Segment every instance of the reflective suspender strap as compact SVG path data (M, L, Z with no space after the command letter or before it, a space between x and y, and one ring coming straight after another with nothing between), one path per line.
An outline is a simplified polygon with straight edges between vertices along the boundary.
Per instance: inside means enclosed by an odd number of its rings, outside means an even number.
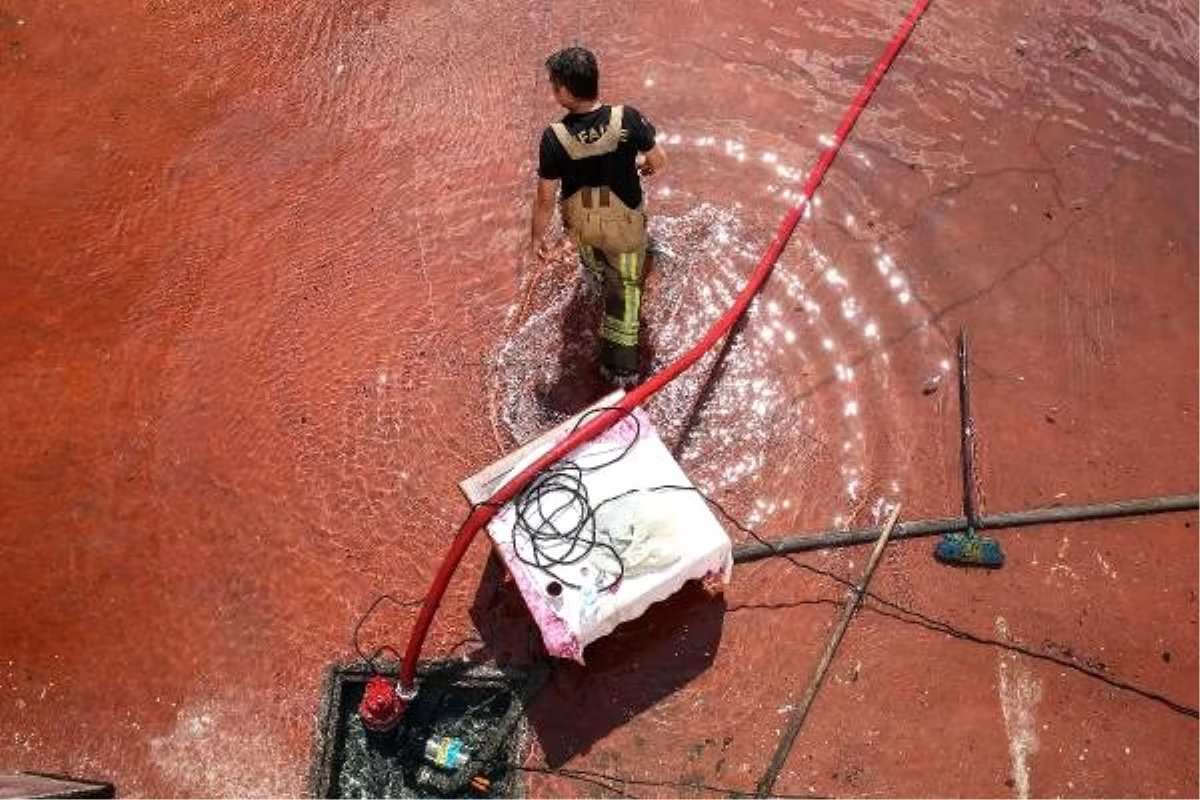
M571 160L579 160L590 157L607 154L616 150L620 142L623 117L623 105L611 106L611 111L608 126L602 135L595 142L586 143L582 142L570 133L564 124L558 122L551 125L551 129Z

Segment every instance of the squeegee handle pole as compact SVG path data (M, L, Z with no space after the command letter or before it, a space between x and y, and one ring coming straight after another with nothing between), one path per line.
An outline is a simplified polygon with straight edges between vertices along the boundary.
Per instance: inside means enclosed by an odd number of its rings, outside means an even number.
M970 409L969 388L969 365L966 330L960 329L958 339L959 395L961 439L961 467L963 486L963 509L969 533L980 527L975 494L974 437L974 424Z

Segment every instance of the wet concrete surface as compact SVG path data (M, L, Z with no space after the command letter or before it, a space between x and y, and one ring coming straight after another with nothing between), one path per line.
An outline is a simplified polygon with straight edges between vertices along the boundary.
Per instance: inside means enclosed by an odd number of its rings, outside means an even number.
M522 263L537 132L556 113L541 76L544 55L577 39L598 51L606 97L638 105L657 125L672 162L649 186L654 235L664 246L645 300L655 366L688 349L720 314L764 250L837 122L905 12L871 3L645 2L630 10L596 2L275 4L15 3L0 6L0 365L5 445L0 451L0 767L112 780L121 796L272 796L304 794L324 666L354 657L350 631L378 594L421 598L467 508L456 483L601 393L568 252L541 266ZM693 480L763 536L877 523L896 500L910 519L956 515L960 508L953 344L960 325L970 330L982 510L995 512L1197 491L1197 13L1195 3L933 3L877 92L736 339L651 400L647 408ZM1005 532L1006 567L982 574L936 565L928 539L891 544L775 788L781 794L868 796L1195 796L1197 792L1197 521L1195 513ZM534 744L527 783L530 796L685 796L754 790L837 618L841 585L778 559L739 567L722 601L689 590L592 647L587 666L561 665L531 713ZM510 598L473 610L487 549L477 543L450 586L425 654L536 658L523 612ZM368 645L404 647L414 612L385 604L361 631ZM863 547L801 556L795 561L855 580L868 552Z

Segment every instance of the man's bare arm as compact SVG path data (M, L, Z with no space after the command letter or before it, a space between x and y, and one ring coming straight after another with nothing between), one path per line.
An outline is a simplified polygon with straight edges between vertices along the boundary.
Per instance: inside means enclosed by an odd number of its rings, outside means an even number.
M542 245L546 231L549 226L553 212L557 193L557 181L546 179L539 177L535 193L531 222L529 249L531 253L537 253Z

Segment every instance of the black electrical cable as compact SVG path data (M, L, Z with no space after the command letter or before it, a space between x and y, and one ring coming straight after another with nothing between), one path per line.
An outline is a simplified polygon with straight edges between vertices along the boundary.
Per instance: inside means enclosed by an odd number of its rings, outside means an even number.
M988 645L1055 663L1101 681L1115 688L1128 691L1150 701L1158 703L1179 714L1193 718L1200 718L1200 711L1159 694L1126 682L1078 662L1036 650L1016 642L1006 642L974 634L954 627L947 623L896 603L868 590L863 593L864 598L877 602L881 608L864 604L863 608L900 621L920 625L930 630L940 632L958 639L984 645ZM720 504L695 487L664 485L650 488L646 491L677 490L695 491L742 532L750 536L775 556L786 560L794 566L826 578L849 588L854 588L853 582L834 573L795 560L789 551L762 537L745 525ZM1139 505L1137 513L1145 513Z
M564 586L576 589L580 586L562 578L553 568L573 565L587 558L597 547L607 552L615 568L612 579L597 586L598 593L615 587L624 577L624 564L614 546L600 539L596 524L596 513L605 505L642 492L681 491L694 492L744 534L759 544L736 548L749 555L734 560L739 563L765 557L780 557L798 568L852 589L853 581L829 571L796 560L791 554L805 548L797 547L796 540L768 541L696 486L668 484L632 489L591 505L584 481L585 475L616 464L627 455L640 437L641 425L634 413L614 406L634 424L634 434L614 450L611 458L584 466L573 460L564 460L540 474L512 502L516 516L513 539L515 556L524 563L542 570ZM1182 715L1197 718L1198 710L1077 663L1018 643L1004 642L967 632L867 591L863 595L883 607L864 607L900 621L918 624L961 640L1002 648L1033 657L1049 660L1162 705ZM404 608L423 603L422 599L403 601L386 594L377 598L354 626L353 647L372 670L379 671L374 661L387 652L398 658L397 649L385 644L368 656L357 641L361 627L382 601L391 601ZM1106 504L1103 516L1131 515L1178 508L1159 502L1147 511L1148 501ZM1051 509L1065 514L1060 518L1036 518L1044 524L1090 518L1079 514L1080 509ZM897 530L896 538L929 534L925 527L910 523ZM590 416L612 409L596 408L583 415L574 427L584 424ZM1164 498L1170 501L1184 500L1188 510L1196 505L1195 495L1182 498ZM563 528L557 518L570 513L576 522ZM862 543L849 537L829 544L833 546ZM472 512L480 506L496 504L486 500L472 506ZM1011 524L1031 524L1022 518ZM518 531L526 544L518 546ZM1005 527L997 522L983 527Z
M584 475L615 464L625 457L640 437L641 423L631 411L617 408L619 412L634 423L633 435L616 450L611 458L584 467L575 462L564 460L542 474L512 502L517 515L513 541L515 554L525 563L545 571L565 586L580 588L575 584L564 580L553 572L553 567L577 563L598 547L608 552L616 569L614 579L597 587L597 592L606 591L620 582L624 573L624 565L618 553L609 543L597 540L595 512L607 503L620 498L624 493L591 507L583 479ZM385 654L399 660L401 655L396 648L386 643L367 654L359 641L361 628L382 602L389 601L404 609L421 604L425 599L401 600L389 594L382 594L375 599L354 625L351 640L354 650L371 671L377 674L381 671L376 661ZM578 522L567 531L555 526L555 518L570 508L578 513ZM596 408L582 415L575 428L585 423L591 416L612 409ZM517 544L517 530L525 536L528 545L523 551ZM471 513L481 506L497 506L493 501L485 500L471 506ZM546 503L559 502L547 512ZM557 546L561 549L551 554L550 549Z
M613 577L595 588L599 593L614 588L624 577L624 564L618 552L597 527L597 513L606 505L643 492L687 491L696 493L743 534L758 543L753 557L744 560L773 556L787 560L791 565L849 588L854 582L834 573L796 560L792 555L794 542L771 542L746 525L721 504L696 486L666 484L629 490L592 505L584 480L587 475L621 462L640 438L641 427L636 415L620 409L633 423L633 434L602 461L585 464L565 459L536 477L512 502L516 517L512 539L516 558L547 573L562 585L578 589L579 585L563 579L554 569L579 563L601 549L614 564ZM1157 693L1132 685L1093 667L1016 642L998 640L965 631L868 591L863 596L878 605L865 604L864 608L905 623L918 625L960 640L1016 652L1034 658L1047 660L1164 706L1177 713L1195 719L1197 710ZM530 766L517 766L523 772L549 774L594 785L619 796L629 796L621 787L635 786L685 789L734 796L748 794L737 789L684 781L634 779L584 770ZM390 601L402 608L415 606L424 600L400 600L385 593L377 598L358 621L353 630L353 648L373 672L379 673L378 659L386 653L399 660L397 649L386 644L367 655L359 642L360 629L383 601ZM468 710L471 714L495 698L488 698ZM472 507L472 512L481 505L497 505L486 500ZM739 550L754 549L755 545L742 545Z
M694 792L698 790L728 797L750 796L753 791L726 786L719 786L696 781L678 781L639 779L619 776L588 770L563 767L555 768L530 765L524 765L517 768L523 772L556 776L591 784L624 797L630 796L620 788L617 784L665 788L686 789ZM771 797L806 800L825 796L804 794L799 795L773 794Z
M597 525L597 512L604 506L636 491L625 492L593 505L584 482L585 476L615 464L625 457L640 438L641 424L632 412L617 408L633 425L632 435L612 452L611 457L598 461L589 460L586 464L574 459L564 459L539 474L512 502L515 518L512 536L513 553L517 559L548 574L561 586L580 590L579 584L564 577L560 568L580 563L598 550L605 554L604 561L610 563L612 569L605 569L596 585L596 592L609 591L624 578L624 563L611 541L605 541ZM611 409L598 407L582 415L575 427L585 424L589 417Z
M385 653L389 653L398 661L400 657L399 653L393 646L385 644L378 647L368 656L364 651L359 640L360 629L383 601L389 601L402 608L407 608L415 606L423 602L423 598L412 600L400 600L389 594L382 594L376 598L358 620L355 625L352 632L352 644L356 652L365 664L376 674L381 671L375 661Z
M633 435L617 449L609 460L582 466L576 461L564 459L535 477L522 493L512 501L516 518L513 533L514 556L526 565L542 570L563 586L578 589L579 585L563 578L554 568L572 565L584 560L598 547L607 552L616 568L612 579L597 586L597 591L606 591L617 585L624 576L624 563L613 546L599 538L596 523L597 512L605 505L637 493L675 490L696 492L741 531L768 547L769 543L741 522L716 501L695 486L667 485L628 490L592 506L583 480L585 475L615 464L625 457L640 438L641 424L633 412L617 407L602 407L589 410L575 424L573 431L586 423L590 417L611 410L617 410L634 424ZM793 565L825 576L849 586L853 583L833 574L802 564L781 553ZM558 520L565 516L576 521L565 528Z
M597 587L597 591L607 591L623 578L623 562L611 544L597 540L595 513L603 505L622 496L610 498L592 507L582 480L584 475L614 464L621 460L638 440L641 430L640 422L630 411L617 409L634 423L634 434L610 459L582 467L576 462L564 461L544 473L513 501L518 520L514 531L514 551L519 559L548 573L565 586L580 588L555 574L552 567L572 564L586 558L595 546L607 550L617 568L615 576L610 582ZM400 655L396 648L386 643L368 654L364 650L359 639L361 628L382 602L389 601L404 609L419 605L424 599L402 600L384 593L375 599L354 625L351 638L354 651L374 673L381 672L377 660L386 653L399 661ZM555 526L555 518L569 507L578 511L579 521L567 531ZM524 550L517 546L517 530L525 536L528 545ZM598 408L582 416L576 426L584 424L589 416L609 409ZM549 553L549 549L556 545L566 545L566 552ZM544 505L557 499L561 503L547 512ZM486 500L472 506L471 512L481 506L496 504Z

